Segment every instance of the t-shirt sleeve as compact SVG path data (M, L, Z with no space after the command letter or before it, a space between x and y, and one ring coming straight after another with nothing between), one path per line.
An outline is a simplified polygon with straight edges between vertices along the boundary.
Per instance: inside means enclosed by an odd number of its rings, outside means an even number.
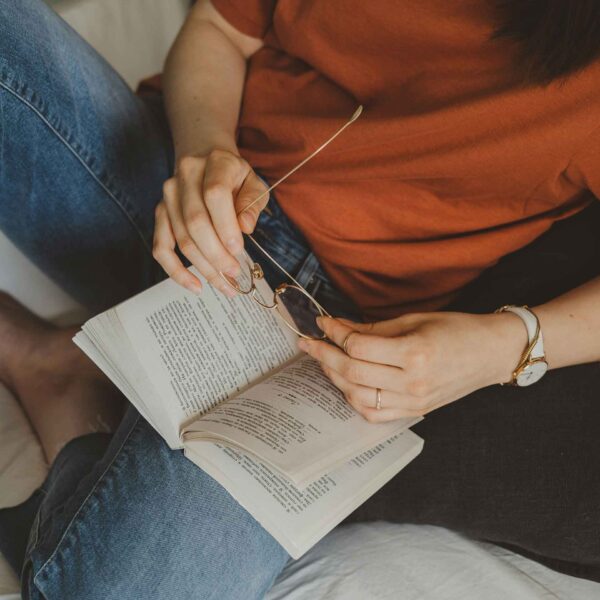
M255 38L263 38L272 24L273 14L277 0L212 0L213 7L236 29L242 33Z
M571 180L582 187L589 190L594 194L596 198L600 199L600 127L598 127L587 138L584 145L572 159L568 169L568 174Z

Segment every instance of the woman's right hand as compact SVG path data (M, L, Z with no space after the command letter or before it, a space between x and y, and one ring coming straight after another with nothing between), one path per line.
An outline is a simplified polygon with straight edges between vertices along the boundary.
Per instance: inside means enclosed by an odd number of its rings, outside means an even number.
M157 205L154 237L153 256L173 280L195 293L200 293L202 289L201 281L184 267L175 251L176 246L206 280L228 296L236 295L234 290L224 282L219 271L235 277L239 274L240 266L235 257L243 250L243 233L251 233L254 229L260 212L268 203L268 195L246 211L240 214L242 210L268 189L244 159L228 150L215 149L205 156L185 156L178 160L175 174L163 185L163 200Z

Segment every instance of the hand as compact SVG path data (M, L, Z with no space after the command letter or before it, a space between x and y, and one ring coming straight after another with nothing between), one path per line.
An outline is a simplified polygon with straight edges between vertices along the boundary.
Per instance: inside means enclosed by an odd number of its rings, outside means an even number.
M253 231L260 212L268 203L268 196L237 217L239 212L266 191L266 187L244 159L229 151L216 149L206 156L186 156L179 160L175 175L164 183L163 190L163 199L156 208L156 216L153 255L172 279L193 292L200 293L202 288L201 281L185 268L175 252L176 244L184 255L210 283L229 296L235 295L234 290L224 282L219 272L226 273L234 277L240 273L240 266L235 257L240 254L243 248L242 232L249 233Z
M421 416L481 388L509 380L527 343L526 331L520 319L509 313L478 315L459 313L439 312L426 314L413 314L378 323L363 324L323 317L318 319L319 325L336 346L323 341L301 340L298 346L320 362L325 373L344 394L349 403L369 422L384 422L406 417ZM377 388L381 389L381 410L376 409ZM341 349L347 335L353 332L347 343L348 355Z

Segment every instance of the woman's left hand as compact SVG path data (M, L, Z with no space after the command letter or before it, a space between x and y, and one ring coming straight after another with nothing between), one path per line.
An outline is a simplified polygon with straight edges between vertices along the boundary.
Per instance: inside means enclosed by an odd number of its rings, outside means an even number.
M320 326L334 345L324 341L300 340L299 347L320 362L325 373L344 394L351 405L369 422L385 422L409 416L420 416L465 396L478 389L509 380L527 343L527 334L521 320L510 313L480 315L448 312L403 315L395 319L376 323L364 324L324 317L318 320ZM381 410L376 410L377 388L381 389ZM346 346L347 354L341 349L349 333Z

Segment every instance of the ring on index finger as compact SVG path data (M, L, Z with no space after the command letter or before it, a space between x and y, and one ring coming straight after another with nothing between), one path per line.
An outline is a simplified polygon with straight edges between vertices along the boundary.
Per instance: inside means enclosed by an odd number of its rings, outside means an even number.
M352 335L356 333L355 331L350 331L345 337L342 344L343 351L348 355L348 346L347 348L348 342L349 340Z

